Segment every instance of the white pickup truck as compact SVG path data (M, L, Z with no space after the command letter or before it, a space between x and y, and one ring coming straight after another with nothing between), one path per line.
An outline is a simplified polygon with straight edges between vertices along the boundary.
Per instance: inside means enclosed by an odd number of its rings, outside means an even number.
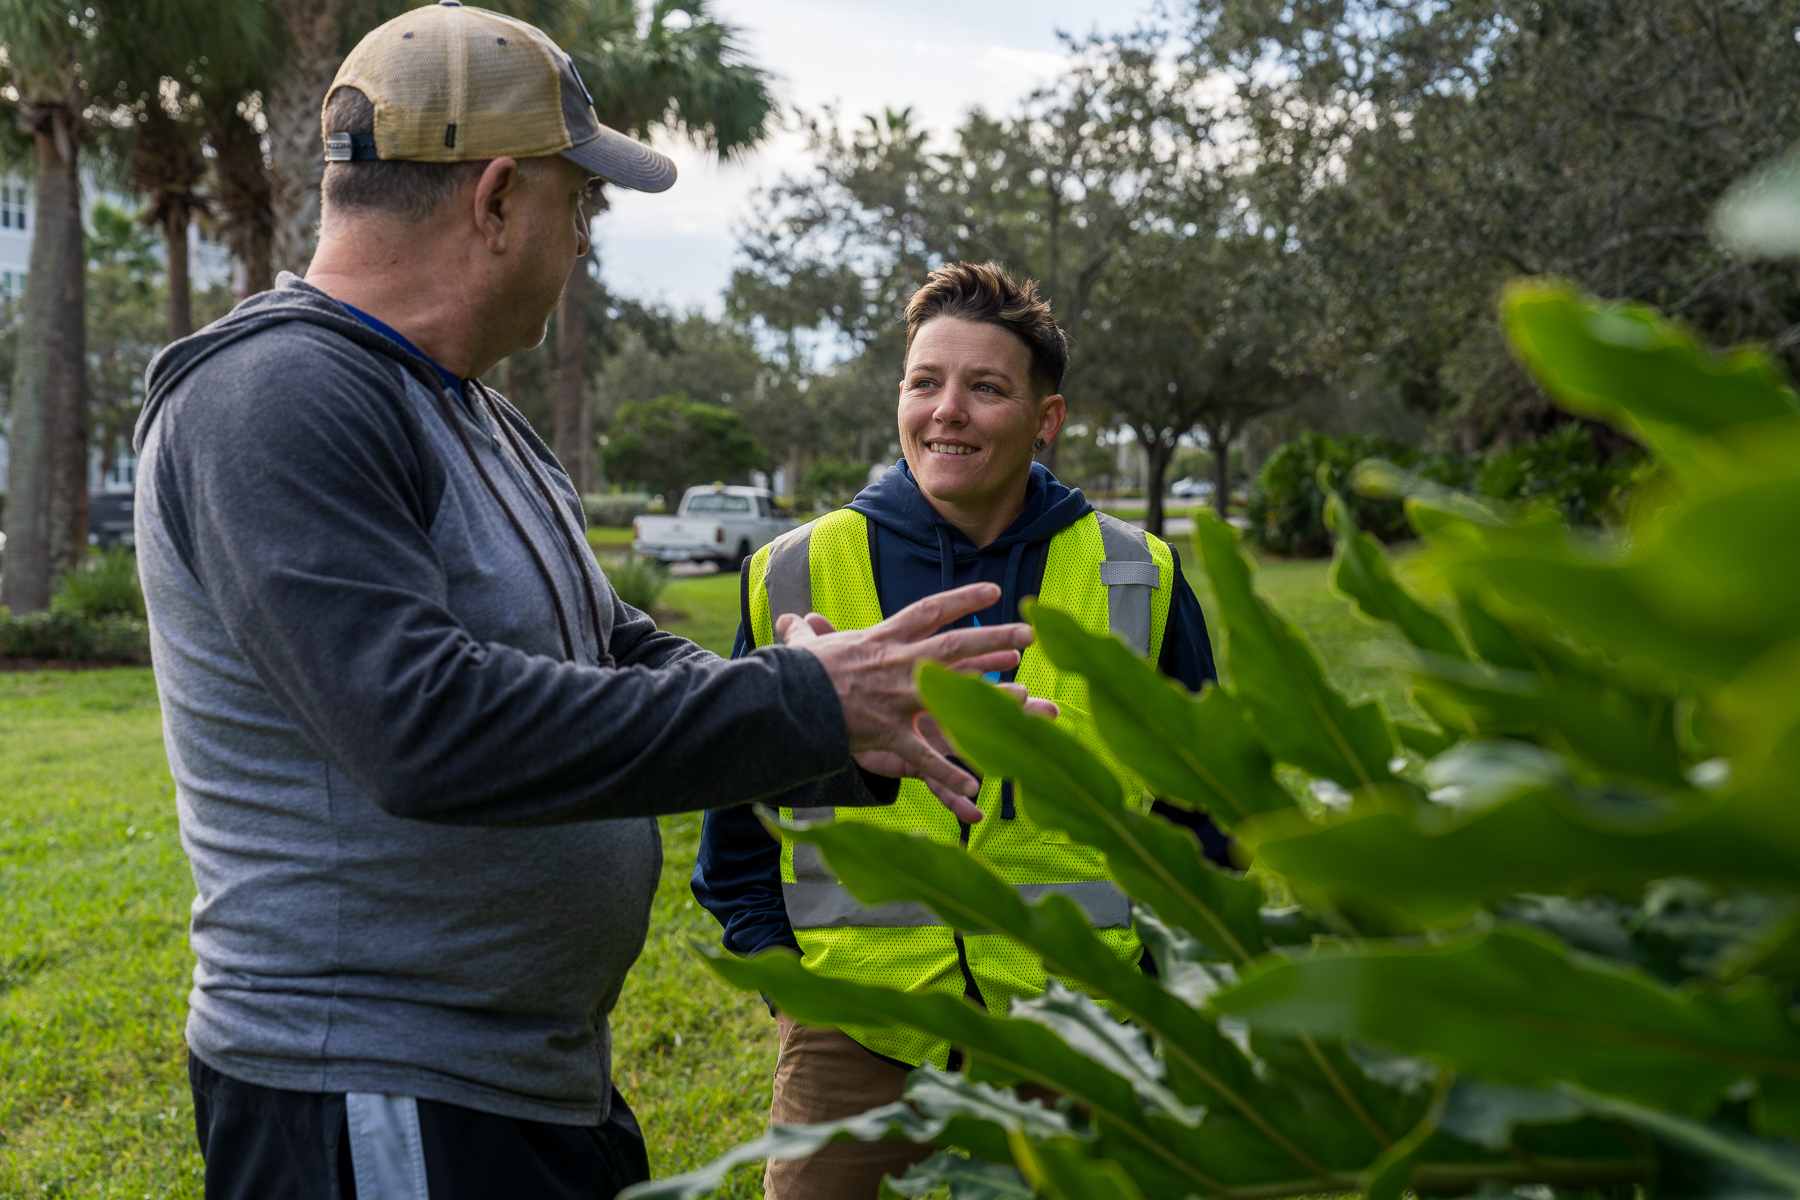
M754 552L783 533L796 527L795 520L775 505L768 489L738 486L710 485L687 488L675 517L641 516L634 521L634 552L666 562L713 561L723 570L737 570Z

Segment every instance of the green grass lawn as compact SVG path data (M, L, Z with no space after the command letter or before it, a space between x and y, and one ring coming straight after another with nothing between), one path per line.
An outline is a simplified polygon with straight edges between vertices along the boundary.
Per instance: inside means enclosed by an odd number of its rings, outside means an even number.
M184 932L192 884L179 843L153 682L147 670L0 675L0 991L0 1197L199 1197L201 1163L193 1148L182 1030L192 963ZM658 1174L689 1168L762 1130L775 1048L773 1024L757 997L731 991L712 978L687 949L686 938L715 939L717 927L687 892L701 820L693 815L664 819L665 863L648 942L614 1013L616 1079L643 1121ZM1340 686L1400 705L1401 693L1378 669L1357 665L1360 650L1382 638L1325 589L1323 562L1265 564L1258 578L1270 600L1314 637ZM675 578L663 596L674 629L723 654L737 623L738 576L722 574ZM1216 606L1185 544L1183 560L1216 631ZM746 1166L725 1195L760 1195L759 1171Z

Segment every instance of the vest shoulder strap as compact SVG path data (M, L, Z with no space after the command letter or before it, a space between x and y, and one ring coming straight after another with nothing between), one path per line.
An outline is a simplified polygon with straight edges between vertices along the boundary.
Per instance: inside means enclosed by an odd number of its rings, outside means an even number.
M1160 569L1147 532L1104 512L1096 511L1105 558L1099 567L1101 582L1107 590L1109 630L1142 656L1147 658L1152 643L1153 625L1153 593L1160 585Z

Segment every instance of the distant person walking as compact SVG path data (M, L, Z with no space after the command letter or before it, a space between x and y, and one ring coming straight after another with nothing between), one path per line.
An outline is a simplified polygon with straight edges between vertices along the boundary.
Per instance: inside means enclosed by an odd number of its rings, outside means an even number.
M911 669L923 655L986 671L1011 668L1030 635L1021 626L933 632L997 600L993 585L936 596L867 631L826 634L790 618L788 639L729 664L666 632L615 596L585 545L579 500L567 476L518 413L477 379L507 355L540 342L569 271L587 250L580 201L594 178L657 192L675 180L669 160L599 123L568 56L530 25L445 0L377 28L347 58L323 106L325 168L320 245L304 282L292 275L154 361L138 433L137 543L184 847L193 867L190 1075L209 1198L603 1198L648 1174L644 1139L610 1079L609 1011L642 944L661 860L655 814L771 798L797 788L817 806L891 802L901 774L920 775L965 814L977 784L918 735Z
M839 629L876 628L886 615L977 582L998 585L993 605L957 621L988 628L1017 620L1019 601L1034 596L1073 615L1093 633L1112 633L1194 691L1215 675L1204 619L1172 546L1094 508L1032 459L1060 432L1066 410L1060 391L1070 352L1047 302L993 264L952 263L932 273L908 304L905 374L899 388L898 427L904 458L845 507L786 535L755 556L747 572L736 654L754 656L773 643L783 614L815 610ZM960 995L997 1012L1046 986L1042 962L1002 937L962 936L916 904L863 907L832 875L812 847L776 843L747 810L708 813L692 890L725 927L725 947L742 954L788 945L819 975L915 991ZM924 787L904 783L892 808L836 811L835 815L960 845L1030 897L1056 890L1077 901L1103 939L1129 962L1141 956L1126 897L1109 882L1101 854L1042 831L1017 804L1011 781L989 778L979 792L979 825L944 810ZM800 1125L845 1117L900 1099L908 1070L923 1063L954 1067L954 1049L924 1033L901 1028L809 1029L782 1016L770 1122ZM770 1163L764 1184L770 1200L874 1200L883 1174L899 1175L931 1148L883 1141L832 1144L807 1159ZM1036 649L1026 651L1015 680L1032 695L1061 705L1061 721L1108 760L1088 718L1085 680L1058 670ZM1157 803L1159 812L1195 830L1210 855L1223 860L1228 842L1205 817ZM808 794L783 798L784 815L826 820L835 814ZM1142 808L1153 804L1139 783L1132 792Z

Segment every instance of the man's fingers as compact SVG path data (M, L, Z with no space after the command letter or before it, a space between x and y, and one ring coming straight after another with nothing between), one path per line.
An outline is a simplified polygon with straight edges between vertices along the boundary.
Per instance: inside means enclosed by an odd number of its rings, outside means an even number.
M884 632L890 638L904 642L917 641L934 631L963 617L991 607L1000 597L999 586L989 583L977 583L928 596L903 609L875 628Z
M1029 698L1024 701L1023 706L1025 712L1031 715L1048 719L1054 720L1060 715L1060 708L1055 702L1041 698Z
M828 620L817 614L810 614L805 617L790 613L779 616L775 623L775 631L785 644L796 645L812 641L823 634L834 632ZM825 628L819 629L821 623Z
M922 738L909 732L893 750L907 763L910 774L926 782L928 786L934 781L953 794L966 797L975 797L979 791L979 781L967 772L957 767Z
M998 651L1021 651L1032 643L1033 631L1023 623L988 627L949 630L906 647L912 656L930 658L945 662L955 662Z
M934 780L928 779L924 781L927 788L958 820L968 824L978 824L983 818L981 811L972 801L943 787Z
M1020 657L1018 652L1009 650L996 652L946 663L947 667L960 673L972 675L983 675L994 672L1002 672L1010 670L1018 665Z

